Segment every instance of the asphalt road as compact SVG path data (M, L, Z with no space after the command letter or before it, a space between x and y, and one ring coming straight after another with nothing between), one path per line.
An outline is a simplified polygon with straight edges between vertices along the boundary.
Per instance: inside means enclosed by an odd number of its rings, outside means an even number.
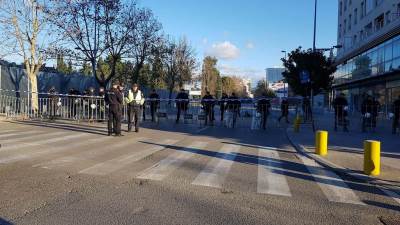
M233 130L220 127L200 129L195 125L148 125L138 133L130 133L120 138L105 136L104 126L31 122L0 122L0 224L86 224L254 224L382 224L378 218L395 218L400 210L399 203L375 187L322 167L310 159L297 153L289 143L282 128L275 127L265 131L253 131L243 128Z

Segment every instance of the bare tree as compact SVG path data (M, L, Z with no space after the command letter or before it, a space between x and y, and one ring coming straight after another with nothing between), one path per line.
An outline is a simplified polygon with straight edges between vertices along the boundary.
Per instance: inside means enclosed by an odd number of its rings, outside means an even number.
M139 77L140 71L143 67L145 63L154 53L162 40L161 33L162 26L157 20L154 16L151 10L147 9L140 9L139 14L139 18L137 28L132 35L133 39L131 45L131 56L134 60L134 70L133 77L131 78L133 82L137 82Z
M3 38L0 39L0 45L2 48L1 55L5 57L9 56L22 58L26 73L29 79L31 95L31 109L35 111L38 110L37 75L45 60L46 52L57 40L50 40L49 30L47 28L46 23L47 19L43 10L46 6L46 1L36 0L0 0L0 29Z
M169 41L167 49L165 58L166 72L165 81L167 85L169 92L169 97L171 100L173 90L177 87L182 87L184 83L191 80L193 73L197 66L197 63L194 50L193 49L185 38L183 38L177 43L174 41Z

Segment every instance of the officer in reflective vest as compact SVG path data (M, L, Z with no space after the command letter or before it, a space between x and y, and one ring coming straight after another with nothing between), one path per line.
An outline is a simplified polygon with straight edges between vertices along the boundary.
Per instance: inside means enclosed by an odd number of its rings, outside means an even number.
M135 131L135 132L139 132L139 126L140 120L139 118L141 114L141 109L144 103L145 99L143 93L138 89L138 85L137 84L133 84L131 88L128 92L128 96L125 99L126 102L128 107L128 132L132 132L132 124L134 121Z

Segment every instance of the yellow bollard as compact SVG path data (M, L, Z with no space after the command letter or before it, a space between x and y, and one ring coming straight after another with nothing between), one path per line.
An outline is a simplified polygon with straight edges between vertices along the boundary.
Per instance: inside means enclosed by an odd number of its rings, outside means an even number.
M315 143L315 148L316 154L323 156L326 156L328 152L328 132L326 131L318 131L316 132Z
M380 142L378 141L371 140L367 140L365 141L364 142L364 173L367 175L378 176L380 173Z

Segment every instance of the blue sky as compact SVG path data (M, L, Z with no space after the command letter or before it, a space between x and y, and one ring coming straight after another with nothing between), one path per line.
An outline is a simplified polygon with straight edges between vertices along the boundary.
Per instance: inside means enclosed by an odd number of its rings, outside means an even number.
M156 16L163 25L165 33L177 38L185 36L196 50L197 55L200 61L206 55L216 56L219 60L219 68L223 74L245 76L256 80L264 75L264 69L281 65L280 58L284 56L281 50L292 50L300 45L306 48L312 48L314 0L217 0L139 0L140 5L152 9ZM318 0L318 18L317 47L325 48L336 44L337 26L337 0Z

